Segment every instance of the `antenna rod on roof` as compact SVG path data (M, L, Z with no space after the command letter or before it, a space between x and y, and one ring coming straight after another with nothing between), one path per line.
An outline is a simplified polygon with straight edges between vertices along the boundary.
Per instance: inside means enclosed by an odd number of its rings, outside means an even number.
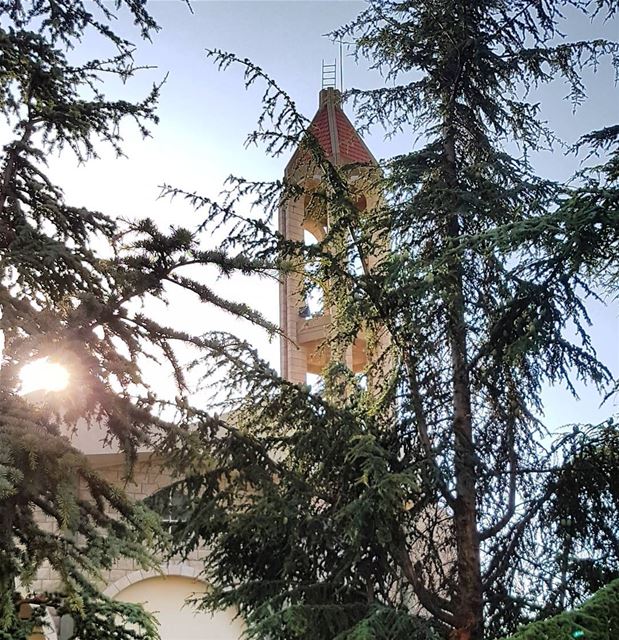
M339 40L339 51L340 73L340 90L343 94L343 41Z

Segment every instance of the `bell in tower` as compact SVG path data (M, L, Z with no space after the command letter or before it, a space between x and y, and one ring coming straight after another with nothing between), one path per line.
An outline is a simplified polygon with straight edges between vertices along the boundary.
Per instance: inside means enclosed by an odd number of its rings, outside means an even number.
M366 210L371 211L379 201L378 189L367 187L374 182L363 178L378 174L378 164L341 107L341 93L332 87L320 91L318 110L308 128L310 135L295 151L285 170L286 184L298 187L295 195L282 203L279 213L279 230L286 240L300 243L323 242L332 229L326 174L332 168L343 174L354 195L354 205L361 214ZM322 291L323 309L316 309L304 292L304 265L298 264L295 268L282 276L280 284L280 327L285 337L281 339L280 358L282 377L294 383L306 383L308 374L320 374L331 361L337 359L354 372L362 372L368 361L368 350L366 340L362 332L353 339L337 355L329 346L328 337L338 316L337 306L326 291ZM363 266L367 268L373 260L371 256ZM319 147L318 154L312 152L312 145Z

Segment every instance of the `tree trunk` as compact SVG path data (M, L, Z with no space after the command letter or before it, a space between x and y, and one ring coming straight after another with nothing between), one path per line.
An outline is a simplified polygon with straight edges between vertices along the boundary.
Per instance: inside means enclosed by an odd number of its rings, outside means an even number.
M480 560L480 548L476 506L476 459L473 438L470 383L467 356L467 338L461 257L454 255L450 258L448 267L450 285L446 302L449 346L451 353L453 403L454 469L456 488L456 499L454 505L454 527L457 559L458 583L455 607L457 626L453 633L454 640L480 640L483 636L483 605ZM447 186L452 190L457 187L455 146L453 132L448 129L444 148ZM456 246L461 232L458 205L454 197L454 206L447 215L447 233L452 249Z

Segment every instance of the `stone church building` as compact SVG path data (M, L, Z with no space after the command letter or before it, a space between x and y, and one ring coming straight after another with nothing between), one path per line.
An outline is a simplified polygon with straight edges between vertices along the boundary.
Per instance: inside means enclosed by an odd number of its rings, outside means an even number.
M139 570L131 561L121 562L105 576L105 593L119 600L142 604L159 618L161 640L237 640L242 634L243 624L233 611L210 614L197 612L185 603L186 599L208 588L200 578L201 564L198 552L185 561L162 564L160 572ZM306 383L310 375L319 375L331 355L321 345L327 335L330 319L328 311L311 313L301 293L300 276L290 275L280 283L280 325L290 340L281 340L281 375L294 383ZM320 91L318 110L311 123L310 129L330 162L336 166L355 164L375 166L376 161L343 111L340 102L340 93L334 87ZM122 486L133 500L142 500L171 482L172 478L148 452L140 453L132 481L126 484L123 478L124 468L121 454L103 448L100 440L102 433L95 428L86 428L74 436L74 444L90 457L93 467L107 480ZM307 197L282 205L279 217L279 230L289 239L299 241L324 238L329 222L326 215L307 215ZM302 183L306 190L320 183L321 176L307 166L303 149L297 149L286 169L286 178ZM351 370L360 372L366 362L364 338L358 337L342 356ZM72 621L67 619L53 621L38 640L69 640L72 635ZM43 567L34 586L36 590L54 589L55 577ZM359 208L372 207L377 201L369 193L360 198Z

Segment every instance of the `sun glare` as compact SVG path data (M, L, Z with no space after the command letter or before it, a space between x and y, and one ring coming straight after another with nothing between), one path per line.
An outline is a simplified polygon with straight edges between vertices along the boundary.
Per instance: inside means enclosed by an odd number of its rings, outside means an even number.
M67 387L69 380L69 375L67 369L60 364L51 362L46 357L25 365L20 372L21 386L21 394L27 394L36 391L61 391Z

